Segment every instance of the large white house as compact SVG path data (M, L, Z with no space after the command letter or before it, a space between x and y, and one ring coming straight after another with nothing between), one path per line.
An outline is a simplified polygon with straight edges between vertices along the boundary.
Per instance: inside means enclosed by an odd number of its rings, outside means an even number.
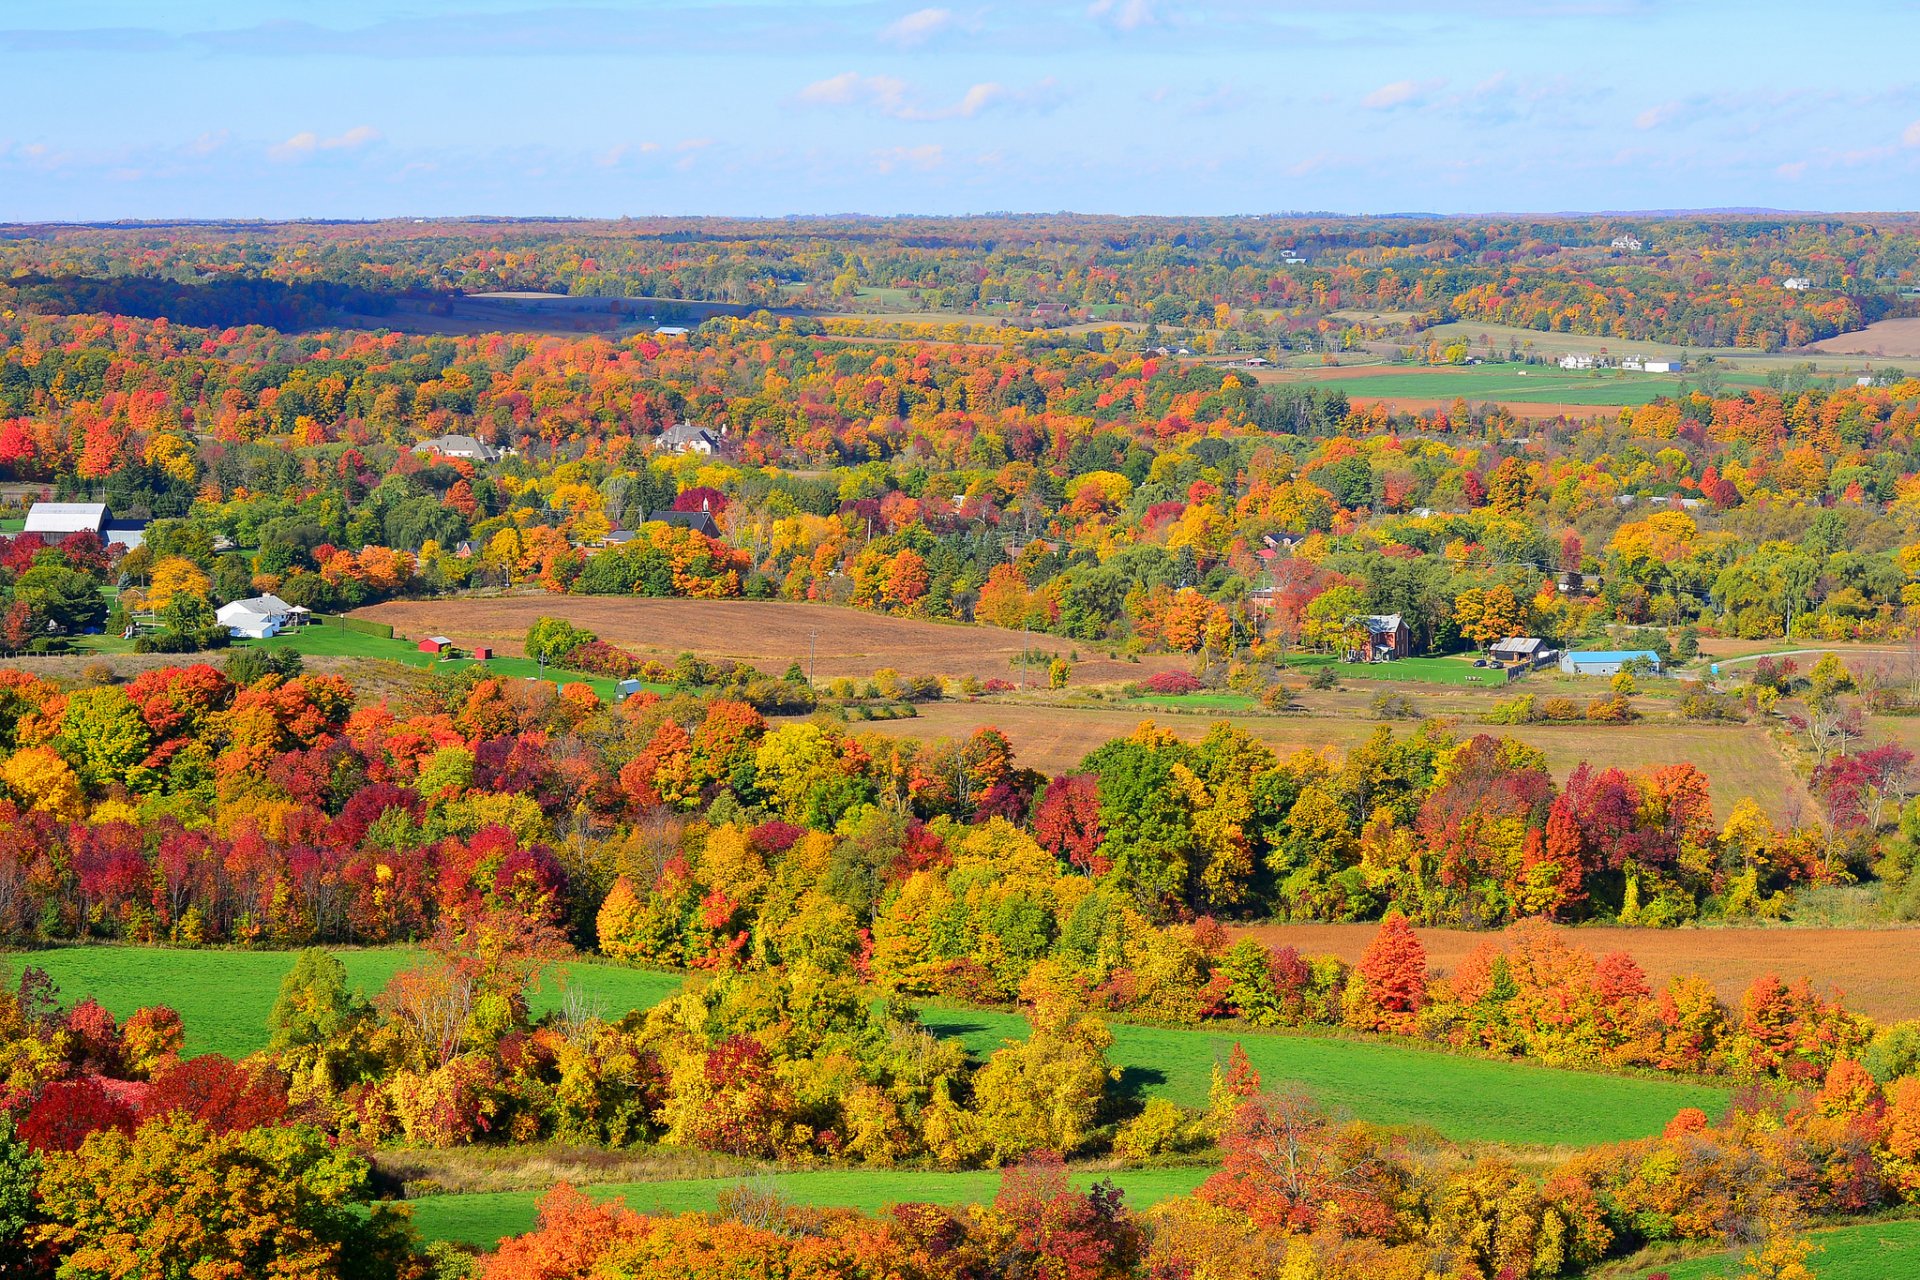
M266 639L278 634L292 625L298 614L306 613L273 594L232 601L216 610L216 618L219 624L227 628L234 638Z
M144 540L145 521L115 520L107 503L37 502L30 507L22 532L37 534L51 542L77 532L94 532L107 546L119 546L128 550L138 547Z

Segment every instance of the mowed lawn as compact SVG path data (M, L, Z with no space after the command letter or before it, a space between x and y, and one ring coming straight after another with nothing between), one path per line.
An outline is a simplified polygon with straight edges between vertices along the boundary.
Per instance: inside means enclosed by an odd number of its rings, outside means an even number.
M296 951L194 950L146 947L92 946L6 954L0 960L15 977L29 964L49 972L68 1003L90 995L121 1019L143 1006L166 1004L180 1013L185 1027L187 1055L216 1052L236 1057L264 1048L268 1040L267 1019L283 978L295 964ZM577 990L608 1016L617 1017L632 1009L649 1008L680 988L682 976L581 961L550 969L531 1000L536 1013L559 1007L566 990ZM411 948L394 947L335 950L347 971L349 983L372 997L398 972L420 962L423 954Z
M1123 1071L1121 1089L1144 1096L1163 1096L1188 1107L1206 1107L1213 1065L1224 1067L1238 1041L1270 1091L1298 1087L1335 1113L1384 1125L1426 1127L1452 1140L1537 1145L1585 1146L1655 1135L1682 1108L1699 1107L1717 1116L1731 1098L1728 1089L1683 1080L1558 1070L1525 1063L1465 1057L1423 1048L1332 1037L1223 1029L1172 1029L1110 1023L1115 1040L1109 1056ZM1027 1034L1026 1020L1015 1014L941 1007L923 1012L923 1020L940 1035L958 1038L980 1057Z
M871 1213L899 1203L969 1204L992 1200L1002 1177L996 1170L963 1172L831 1170L756 1175L749 1179L719 1178L650 1182L598 1184L581 1189L597 1201L622 1197L630 1208L643 1212L664 1213L714 1210L723 1191L746 1182L758 1190L773 1191L796 1205L856 1208ZM502 1238L527 1232L535 1226L536 1207L542 1193L525 1191L432 1196L409 1201L416 1225L424 1237L491 1249ZM1079 1174L1073 1181L1083 1189L1106 1177L1125 1193L1125 1203L1135 1210L1193 1191L1213 1170L1202 1166Z
M1808 1238L1821 1249L1807 1261L1818 1280L1891 1280L1895 1277L1920 1277L1920 1219L1863 1223L1815 1231ZM1664 1274L1672 1280L1699 1280L1740 1275L1746 1250L1737 1250L1674 1261L1612 1269L1608 1274L1621 1280Z
M239 641L234 648L293 649L304 655L384 659L415 667L449 671L477 665L495 675L510 679L541 678L560 684L575 682L587 684L603 699L612 700L616 681L541 665L524 657L496 656L479 665L467 658L445 660L419 650L416 642L371 635L337 626L316 625L261 641ZM460 604L447 601L450 613L459 611Z

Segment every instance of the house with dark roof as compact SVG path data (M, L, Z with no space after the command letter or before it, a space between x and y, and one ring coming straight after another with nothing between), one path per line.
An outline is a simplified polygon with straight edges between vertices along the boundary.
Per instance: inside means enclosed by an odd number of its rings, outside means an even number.
M1387 661L1411 656L1411 631L1401 614L1396 613L1388 615L1369 615L1360 620L1365 633L1360 652L1360 660L1367 663Z
M704 509L696 512L660 511L647 514L643 523L661 523L676 527L691 528L709 537L717 538L720 532L711 512Z
M724 449L726 428L722 427L719 435L707 428L685 423L677 423L665 429L656 439L655 447L665 452L710 455L719 454Z

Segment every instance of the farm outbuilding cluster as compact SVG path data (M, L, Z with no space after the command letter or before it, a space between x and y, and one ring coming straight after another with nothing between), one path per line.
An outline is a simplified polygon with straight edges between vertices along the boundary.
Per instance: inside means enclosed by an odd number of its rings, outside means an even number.
M1617 674L1631 664L1644 665L1657 675L1661 672L1661 660L1654 650L1631 650L1627 651L1569 651L1560 659L1560 670L1571 674L1609 676Z

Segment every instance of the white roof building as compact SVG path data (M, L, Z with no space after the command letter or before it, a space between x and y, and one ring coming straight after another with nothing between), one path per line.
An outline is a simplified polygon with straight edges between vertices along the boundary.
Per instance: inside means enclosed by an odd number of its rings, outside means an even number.
M261 596L232 601L216 610L216 620L236 638L265 639L278 634L290 624L297 612L303 612L275 595L267 594Z
M77 532L94 532L108 546L119 546L131 550L143 543L145 521L115 520L107 503L37 502L30 507L22 532L42 535L52 541Z
M1810 278L1802 276L1788 277L1783 282L1783 288L1792 291L1806 291L1812 288L1813 283Z

